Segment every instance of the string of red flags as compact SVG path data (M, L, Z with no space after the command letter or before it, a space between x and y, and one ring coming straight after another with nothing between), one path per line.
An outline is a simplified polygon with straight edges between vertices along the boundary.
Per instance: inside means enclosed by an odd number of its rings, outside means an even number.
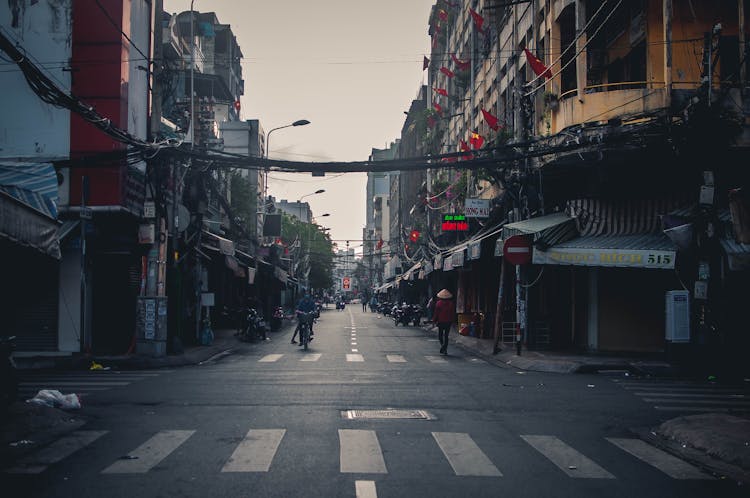
M498 131L500 127L498 122L498 118L482 108L482 114L484 119L487 123L494 131Z
M433 102L433 106L436 111L440 114L442 113L442 108L440 105L440 104Z
M472 132L470 139L470 143L472 147L474 150L481 149L482 146L484 142L484 139L476 130Z
M478 31L483 32L483 27L484 19L477 11L470 7L469 11L472 18L476 26Z
M545 78L551 78L552 76L551 70L545 66L543 62L535 56L526 48L524 48L525 55L530 66L534 72L537 76L541 76Z
M433 91L438 94L444 96L448 97L448 93L446 89L440 88L433 88Z
M440 68L440 72L442 73L449 78L453 78L455 75L453 71L452 71L448 68L444 66Z
M463 61L457 58L456 54L451 52L450 56L453 61L460 70L467 70L469 69L471 65L470 61Z

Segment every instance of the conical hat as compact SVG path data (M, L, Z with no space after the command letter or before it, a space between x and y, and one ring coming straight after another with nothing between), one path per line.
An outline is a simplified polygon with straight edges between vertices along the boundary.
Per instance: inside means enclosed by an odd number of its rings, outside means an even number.
M442 289L437 295L438 298L445 299L449 299L453 297L452 293L446 289Z

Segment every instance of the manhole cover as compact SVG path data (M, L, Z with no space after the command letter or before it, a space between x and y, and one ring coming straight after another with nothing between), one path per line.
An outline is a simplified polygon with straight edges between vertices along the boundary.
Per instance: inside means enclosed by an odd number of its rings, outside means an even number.
M359 419L405 419L428 420L434 420L437 418L425 410L384 409L386 410L345 410L341 412L343 418L352 420Z

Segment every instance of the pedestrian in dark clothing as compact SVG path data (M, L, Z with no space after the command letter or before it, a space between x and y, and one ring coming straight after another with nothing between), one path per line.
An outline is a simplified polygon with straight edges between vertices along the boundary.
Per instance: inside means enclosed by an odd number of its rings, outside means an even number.
M438 326L438 335L441 346L440 353L447 356L447 351L450 328L455 320L455 304L452 298L452 293L446 289L442 289L437 295L438 300L435 306L432 319Z

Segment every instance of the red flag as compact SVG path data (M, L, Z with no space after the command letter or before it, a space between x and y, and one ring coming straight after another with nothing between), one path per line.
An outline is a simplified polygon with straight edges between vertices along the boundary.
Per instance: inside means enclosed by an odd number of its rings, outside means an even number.
M542 76L545 78L551 78L552 76L550 69L545 66L542 61L535 56L526 48L524 48L525 55L532 69L537 76Z
M425 70L429 67L430 61L426 56L424 56L423 61L423 71Z
M481 149L482 146L484 141L483 137L480 135L475 131L471 133L470 142L470 143L472 147L476 150L477 149Z
M434 128L436 126L437 122L437 121L433 116L429 116L427 119L427 124L430 128Z
M460 141L460 150L463 152L470 152L471 150L470 146L462 139ZM468 160L472 159L472 155L463 155L461 159Z
M449 157L443 158L442 157L441 162L448 162L452 163L453 162L457 162L457 160L458 158L454 156L455 157ZM432 200L431 201L432 203Z
M440 68L440 72L441 72L447 76L449 78L453 78L455 75L451 70L444 66Z
M470 14L474 21L476 25L478 30L483 33L483 28L482 28L484 20L484 18L474 10L475 9L469 8Z
M376 249L380 250L383 246L384 241L383 241L382 237L377 243L376 245Z
M439 113L442 113L442 107L437 103L433 102L433 106L435 110Z
M448 14L445 10L441 9L438 12L438 16L441 20L446 21L448 20Z
M448 97L448 93L446 89L438 88L433 88L433 91L438 94L444 96Z
M495 131L499 130L498 118L483 109L482 108L482 113L485 120L490 127L491 128Z
M456 57L457 56L453 53L449 54L456 65L460 70L467 70L469 69L471 65L470 61L462 61Z

